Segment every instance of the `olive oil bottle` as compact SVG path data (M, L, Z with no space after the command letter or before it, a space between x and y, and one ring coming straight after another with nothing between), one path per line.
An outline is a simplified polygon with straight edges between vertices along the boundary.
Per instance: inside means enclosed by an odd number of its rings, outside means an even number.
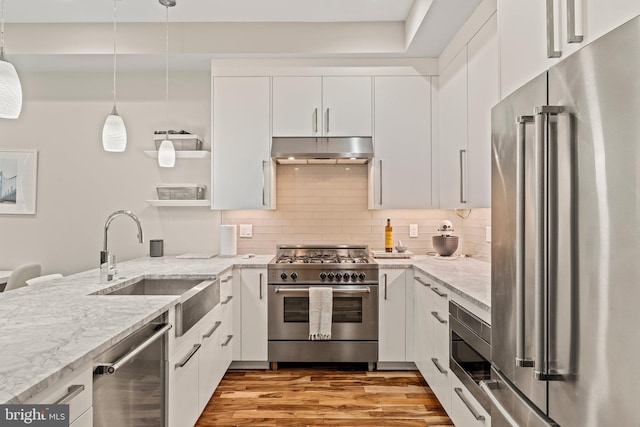
M393 230L390 221L390 219L387 219L387 223L385 227L385 252L392 252L393 250Z

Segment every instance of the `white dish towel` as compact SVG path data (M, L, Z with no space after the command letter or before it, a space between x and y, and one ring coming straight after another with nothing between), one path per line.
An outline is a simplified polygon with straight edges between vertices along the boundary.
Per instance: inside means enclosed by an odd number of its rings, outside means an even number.
M311 286L309 290L309 340L331 340L332 311L332 302L333 300L331 287L315 287Z

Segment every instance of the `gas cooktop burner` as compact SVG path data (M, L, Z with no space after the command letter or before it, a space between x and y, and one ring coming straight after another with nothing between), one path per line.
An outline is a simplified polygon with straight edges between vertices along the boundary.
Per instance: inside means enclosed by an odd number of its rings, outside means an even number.
M334 246L318 245L309 246L297 245L278 245L276 257L268 264L269 284L324 284L328 283L355 284L377 284L378 278L378 265L369 255L368 247L363 245L359 246L338 245Z

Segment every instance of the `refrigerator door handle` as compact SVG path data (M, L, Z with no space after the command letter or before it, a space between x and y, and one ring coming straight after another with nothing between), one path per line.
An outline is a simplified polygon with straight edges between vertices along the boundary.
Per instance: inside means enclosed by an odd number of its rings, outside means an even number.
M516 119L517 128L516 157L516 179L517 183L516 202L516 279L515 283L516 293L516 358L515 362L518 367L534 367L534 359L525 355L525 343L526 339L525 330L525 281L524 277L525 255L525 243L524 239L525 233L525 157L526 131L526 125L534 122L534 116L518 116Z
M567 43L580 43L584 40L582 35L577 35L577 29L576 20L581 18L580 16L576 16L576 0L567 0L567 8L566 6L567 14Z
M564 108L557 106L542 106L535 108L536 141L535 154L536 158L535 177L535 223L536 227L535 256L535 345L534 376L537 380L544 381L562 380L565 375L550 371L548 358L550 337L547 331L548 304L549 256L548 238L549 224L549 198L548 189L550 173L549 166L549 154L554 152L555 146L550 148L549 133L549 116L561 114Z

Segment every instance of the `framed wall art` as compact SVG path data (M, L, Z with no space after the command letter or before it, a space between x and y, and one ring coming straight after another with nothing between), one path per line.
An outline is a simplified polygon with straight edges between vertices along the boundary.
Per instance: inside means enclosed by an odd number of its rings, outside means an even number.
M37 150L13 150L0 148L0 214L36 214L37 167Z

